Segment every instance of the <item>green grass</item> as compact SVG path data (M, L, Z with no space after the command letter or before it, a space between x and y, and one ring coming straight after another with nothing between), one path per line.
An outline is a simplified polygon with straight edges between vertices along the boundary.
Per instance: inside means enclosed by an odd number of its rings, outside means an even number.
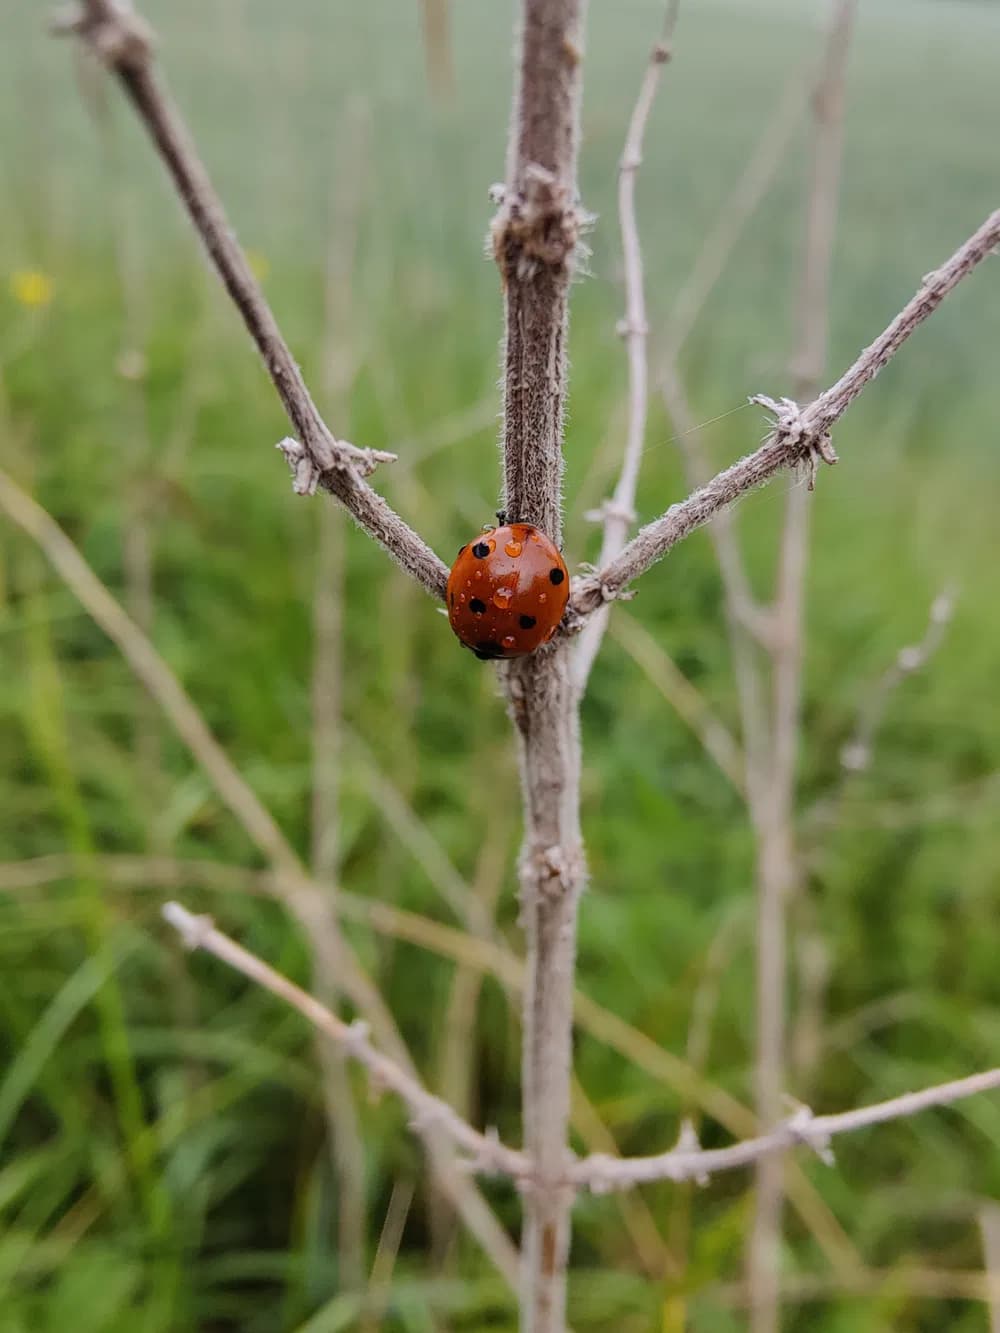
M184 959L156 916L162 894L108 883L97 856L148 850L255 866L253 847L165 725L160 778L150 787L135 745L147 708L123 660L17 531L0 528L0 860L75 851L74 880L0 898L0 1333L352 1329L365 1323L337 1276L336 1211L314 1048L303 1023L205 958ZM0 461L39 496L113 590L123 594L123 518L136 493L151 508L156 596L154 638L224 746L303 856L308 850L313 505L292 496L273 444L285 431L278 404L125 106L44 32L38 6L7 17L0 92L5 188L0 196ZM996 945L1000 631L995 613L1000 274L985 265L912 340L837 429L841 467L824 473L816 496L801 774L804 813L838 781L838 752L872 686L946 583L960 589L955 619L937 657L893 697L872 765L832 829L804 819L811 912L831 963L822 1058L789 1089L821 1109L836 1109L1000 1062ZM377 484L443 555L489 517L496 503L495 394L500 320L496 275L484 256L489 184L502 174L510 44L508 5L455 4L456 97L440 108L427 96L416 6L165 2L149 3L166 66L243 241L268 261L267 291L312 383L321 381L322 293L334 211L356 198L358 249L339 315L358 371L350 393L328 404L334 426L358 442L400 451ZM680 1055L714 940L729 941L716 988L708 1076L745 1101L751 1099L752 851L745 815L730 787L618 643L610 638L585 709L585 824L592 878L581 921L580 982L586 993ZM836 374L996 204L997 6L901 0L865 6L851 69L842 215L835 256L830 367ZM472 880L509 833L499 920L515 950L516 767L491 675L458 649L439 615L362 535L347 532L345 719L465 878ZM843 1141L836 1171L801 1163L866 1265L899 1274L872 1295L823 1294L788 1311L787 1330L986 1330L982 1305L912 1295L907 1271L981 1268L977 1206L1000 1189L1000 1104L985 1100ZM801 6L691 0L652 120L639 189L654 345L693 256L789 77L816 45ZM570 566L595 555L595 532L581 517L612 485L625 408L614 163L660 5L592 3L581 192L596 216L588 276L575 287L566 488ZM745 396L785 390L801 220L802 134L696 328L684 362L699 419L718 463L753 447L764 426ZM642 1196L667 1245L679 1247L690 1209L691 1254L680 1286L644 1270L614 1199L585 1199L578 1208L571 1303L574 1329L666 1329L680 1294L695 1333L742 1328L719 1286L740 1277L748 1181L733 1176L692 1194L660 1185ZM383 1327L394 1330L513 1328L512 1302L472 1243L442 1224L417 1148L392 1102L370 1105L362 1089L371 1260L395 1181L416 1183ZM737 719L716 575L706 539L695 537L646 579L631 609L731 726ZM397 834L350 742L342 775L344 888L455 924L433 883ZM379 982L429 1082L438 1080L454 966L431 953L351 925L350 938ZM623 1151L655 1151L673 1138L683 1097L582 1030L578 1077ZM517 1138L518 1022L501 987L486 980L472 1027L473 1115ZM298 980L309 976L308 944L276 905L193 889L182 896ZM650 517L684 492L668 422L654 407L638 507ZM755 579L766 587L789 477L747 500L739 515ZM785 1261L789 1274L831 1275L820 1244L790 1211ZM12 297L8 277L29 267L52 277L52 304L29 312ZM361 171L346 172L348 127L362 121L369 146ZM115 371L122 350L139 345L148 363L138 385ZM502 1185L484 1187L514 1229L517 1203ZM479 424L449 441L445 425L467 411ZM123 247L135 292L127 310L120 274Z

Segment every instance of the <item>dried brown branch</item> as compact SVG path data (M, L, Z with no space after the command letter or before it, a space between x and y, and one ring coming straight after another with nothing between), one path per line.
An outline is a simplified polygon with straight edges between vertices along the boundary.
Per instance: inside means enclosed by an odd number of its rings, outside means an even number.
M737 537L735 516L731 510L722 507L706 529L715 551L723 591L726 625L731 650L742 732L742 766L741 787L745 794L760 788L766 757L767 724L766 705L756 645L769 639L769 622L754 597ZM689 485L700 487L707 482L709 475L705 454L696 441L697 428L676 364L668 359L661 375L660 388L664 403L678 433Z
M599 567L604 567L620 553L635 518L634 507L648 414L648 332L641 243L635 204L637 176L642 160L645 131L665 64L672 57L671 45L680 3L675 0L667 8L662 35L652 50L629 123L619 166L618 187L618 212L622 243L626 313L619 327L627 352L629 389L628 420L621 471L613 496L606 501L596 516L604 522ZM574 652L573 673L575 686L582 695L607 628L611 605L601 606L584 627Z
M665 556L678 543L709 521L719 511L770 480L777 472L802 464L814 469L818 460L834 462L829 432L872 379L893 358L905 342L965 277L1000 247L1000 210L994 212L940 268L928 274L914 296L872 344L865 348L845 374L804 409L787 398L779 402L760 396L753 400L772 410L774 418L768 438L760 448L717 475L713 480L642 529L617 558L591 578L579 580L571 603L578 623L605 601L618 599L629 584Z
M801 116L809 83L797 72L787 85L733 189L719 210L717 217L691 267L687 278L676 298L668 320L668 364L676 365L679 355L725 268L738 240L773 182Z
M312 874L333 899L339 879L343 673L343 605L345 589L345 517L335 505L321 504L316 508L317 544L313 585L311 704L312 780L310 820ZM353 271L361 220L367 141L367 121L359 104L350 103L342 117L334 179L352 184L333 193L326 260L321 382L325 410L337 402L345 409L359 363L341 349L351 346L348 335L353 317ZM360 1293L365 1283L366 1202L365 1153L360 1118L344 1052L325 1041L319 1041L330 1155L337 1193L338 1264L343 1289ZM343 973L344 941L335 901L322 930L313 939L312 991L319 1001L336 1013L340 1000L336 979Z
M722 1149L703 1149L682 1145L658 1156L623 1160L591 1157L580 1160L572 1169L572 1179L578 1185L599 1193L661 1180L702 1180L715 1174L754 1164L766 1156L776 1154L798 1145L807 1146L829 1164L833 1161L830 1143L834 1137L893 1120L909 1117L927 1109L947 1106L979 1094L1000 1089L1000 1068L996 1068L850 1111L816 1117L808 1107L799 1105L791 1116L769 1133Z
M345 1023L311 995L217 929L209 917L194 915L174 901L163 906L163 917L179 932L187 948L208 952L300 1012L317 1030L338 1044L355 1061L367 1071L374 1089L391 1091L403 1101L411 1114L410 1126L423 1137L432 1126L440 1131L466 1156L465 1165L476 1172L507 1175L518 1182L530 1174L528 1160L522 1153L503 1145L496 1136L480 1133L455 1113L450 1106L426 1090L411 1072L378 1051L370 1042L366 1023Z
M756 1107L760 1125L767 1127L779 1120L786 1065L787 911L801 880L794 822L804 635L804 603L811 488L793 486L786 497L769 642L772 671L771 728L765 782L751 790L751 808L757 845ZM827 358L830 273L839 199L847 61L857 0L833 0L831 19L813 99L813 139L808 183L802 269L795 311L795 353L792 366L793 393L797 399L810 398L818 391ZM769 1155L760 1161L756 1170L753 1223L748 1251L752 1333L778 1333L780 1325L780 1245L784 1193L781 1155Z
M679 669L655 638L638 620L620 610L611 634L642 669L648 678L698 739L705 750L738 793L744 794L744 757L735 738L713 712L705 698Z
M380 463L395 457L380 450L362 449L335 437L320 415L262 291L251 270L174 100L154 67L152 33L143 20L115 0L84 0L84 4L56 21L56 31L76 33L116 75L145 126L218 273L252 337L299 439L283 441L280 446L293 470L297 492L312 493L319 486L338 498L361 526L433 596L442 599L448 570L433 552L363 479Z
M521 1325L525 1333L564 1333L572 1190L565 1183L571 1083L573 994L577 911L586 876L579 811L580 751L578 710L567 643L561 642L510 664L504 673L508 705L518 735L525 828L519 869L529 982L524 1004L522 1068L525 1148L538 1167L538 1184L526 1194L521 1255ZM503 457L505 506L512 519L535 523L558 544L561 540L562 431L566 386L566 345L569 291L582 217L576 201L584 0L522 0L518 77L513 100L504 195L493 225L493 245L503 284L505 313Z
M893 1301L904 1297L929 1301L952 1301L987 1302L1000 1299L1000 1277L986 1272L919 1266L903 1261L896 1266L884 1269L859 1268L846 1278L836 1274L787 1274L783 1277L781 1293L784 1304L803 1304L831 1300L842 1301L849 1296L876 1296L892 1294ZM736 1307L749 1305L749 1293L744 1284L724 1283L706 1287L706 1295Z
M278 871L282 900L311 939L324 932L333 907L324 893L307 879L299 858L273 819L211 733L194 704L155 647L128 616L52 518L7 475L0 470L0 509L34 540L69 589L119 649L140 682L146 687L251 841ZM515 1280L516 1258L510 1241L472 1182L456 1171L449 1148L430 1132L432 1167L443 1191L453 1200L465 1223L506 1279ZM390 1011L346 941L343 946L340 987L370 1023L380 1043L398 1064L413 1072L413 1064Z
M847 774L865 771L871 764L875 739L893 694L908 677L923 669L942 643L954 611L955 594L946 588L932 601L926 630L919 642L900 648L895 660L882 675L860 715L854 734L843 747L840 754L841 765Z
M420 0L421 22L428 79L431 90L436 97L444 98L454 90L454 70L451 45L451 27L450 0Z
M668 1089L690 1106L699 1107L733 1135L750 1136L756 1128L753 1113L733 1096L578 989L574 994L574 1022L578 1028ZM406 942L482 974L493 975L504 988L524 995L527 987L526 965L502 943L488 941L388 903L339 890L335 899L337 911L347 920L362 924L381 935ZM100 857L88 864L108 883L134 889L179 892L195 886L206 891L270 896L282 902L300 890L312 888L325 894L327 888L299 875L275 871L256 871L219 862L120 855ZM793 1162L787 1172L788 1197L838 1274L854 1273L860 1261L848 1238L805 1175ZM73 876L79 865L72 854L55 854L18 862L0 863L0 893L20 893Z
M1000 1208L994 1202L985 1202L979 1212L979 1220L984 1256L984 1265L989 1281L988 1303L989 1307L990 1333L1000 1333Z
M720 572L731 630L742 629L756 641L767 644L770 633L770 625L765 612L755 601L737 538L734 512L722 507L707 526L707 533L713 545ZM660 373L659 390L666 413L672 423L684 464L687 483L694 489L701 488L712 479L705 450L698 438L701 432L676 363L668 360Z

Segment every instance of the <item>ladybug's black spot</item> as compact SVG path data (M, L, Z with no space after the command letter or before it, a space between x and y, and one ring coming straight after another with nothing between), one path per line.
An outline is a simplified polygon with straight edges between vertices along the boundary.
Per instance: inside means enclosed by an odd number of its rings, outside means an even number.
M485 542L478 542L473 546L472 551L473 555L479 559L485 559L490 553L490 548Z
M563 570L558 568L554 568L550 570L549 579L552 584L558 586L564 581L565 575Z
M463 544L458 550L456 557L456 559L464 553L467 548L467 544Z
M487 608L485 603L479 598L473 598L469 604L470 610L475 614L479 615L485 613Z
M473 651L476 657L482 660L495 660L503 657L503 650L500 644L495 641L480 641L474 646Z
M522 629L529 630L535 627L537 622L535 617L528 615L520 615L519 622Z

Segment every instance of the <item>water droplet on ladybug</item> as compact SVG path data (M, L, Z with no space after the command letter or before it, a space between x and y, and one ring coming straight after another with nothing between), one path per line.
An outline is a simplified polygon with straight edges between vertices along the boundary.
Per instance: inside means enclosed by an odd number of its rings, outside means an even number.
M497 608L502 610L506 610L510 603L512 595L512 590L507 587L499 587L493 595L492 601Z
M545 603L547 600L547 594L543 592L539 592L537 595L537 600L541 603Z
M504 649L509 651L516 646L516 638L512 635L508 635L503 638L501 642Z
M523 548L520 541L512 540L505 545L505 553L512 558L516 558L520 556Z

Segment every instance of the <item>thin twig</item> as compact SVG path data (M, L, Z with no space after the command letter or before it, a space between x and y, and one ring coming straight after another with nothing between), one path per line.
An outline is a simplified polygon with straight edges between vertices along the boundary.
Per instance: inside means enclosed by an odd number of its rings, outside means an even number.
M718 212L715 223L709 231L674 302L668 321L668 364L676 365L678 358L743 232L774 180L801 116L808 89L808 81L798 72L789 81L746 164L744 170Z
M503 1145L495 1135L484 1135L465 1122L446 1103L426 1090L408 1071L378 1051L369 1040L367 1024L355 1022L348 1025L308 993L214 927L211 918L190 913L179 903L169 902L161 909L165 920L177 930L188 948L210 953L302 1014L315 1028L342 1047L347 1054L367 1071L374 1088L391 1091L403 1101L410 1113L410 1126L421 1136L432 1126L440 1129L466 1156L466 1164L471 1170L487 1174L503 1174L520 1181L530 1174L526 1155Z
M833 1274L786 1274L782 1282L782 1300L787 1305L831 1301L842 1302L849 1296L877 1298L883 1296L894 1302L903 1299L948 1302L987 1302L1000 1299L1000 1276L978 1271L935 1268L925 1266L917 1267L904 1259L898 1265L881 1270L861 1267L845 1279ZM705 1287L704 1295L712 1300L738 1307L750 1303L745 1284L721 1283ZM941 1327L952 1321L949 1315L942 1313Z
M642 669L648 678L698 739L706 752L738 793L744 794L744 757L735 738L715 714L705 698L682 672L656 639L641 622L622 611L617 617L611 635Z
M311 938L324 930L332 906L318 886L309 883L300 860L274 820L220 746L169 666L121 607L52 518L6 474L0 471L0 508L35 541L70 590L120 650L138 679L156 700L183 742L253 843L279 873L282 901ZM473 1183L455 1169L450 1149L430 1131L428 1138L433 1145L431 1164L443 1190L453 1199L466 1224L503 1276L512 1281L516 1273L516 1258L511 1243ZM390 1010L345 940L340 986L370 1023L378 1039L397 1062L412 1071L414 1067Z
M779 1120L786 1065L787 911L801 879L794 821L804 634L804 603L811 489L801 485L790 488L785 503L769 643L772 667L771 732L765 785L750 794L757 847L756 1107L760 1125L767 1127ZM821 69L812 99L814 123L807 195L802 269L795 311L795 352L792 365L792 391L797 399L811 398L818 391L827 360L830 278L841 174L846 73L856 0L834 0ZM756 1171L753 1218L748 1254L752 1333L778 1333L780 1322L780 1246L784 1193L782 1160L777 1154L761 1160Z
M359 1327L359 1333L378 1333L383 1327L392 1289L392 1280L407 1218L411 1208L416 1188L413 1179L408 1178L394 1180L368 1282L370 1304Z
M156 700L182 740L206 772L225 805L229 808L258 850L275 865L286 869L297 865L297 858L274 820L228 758L204 722L202 716L156 649L99 579L52 517L5 472L0 471L0 509L40 547L49 562L94 620L120 650L137 678Z
M574 1183L600 1193L661 1180L703 1180L715 1174L751 1165L766 1157L799 1145L807 1146L829 1164L833 1161L830 1143L834 1137L890 1121L909 1117L927 1109L946 1106L982 1093L1000 1089L1000 1067L850 1111L815 1117L808 1107L798 1106L792 1115L769 1133L718 1150L682 1146L657 1156L622 1160L591 1156L577 1162L570 1173Z
M817 459L834 462L829 432L872 379L893 358L905 342L965 277L1000 247L1000 210L993 213L939 269L928 274L912 299L838 381L803 409L787 398L779 403L761 396L754 399L772 411L774 418L768 437L760 448L717 475L712 481L642 529L611 564L592 577L579 580L571 603L578 623L604 601L618 598L629 584L665 556L678 543L709 521L717 512L770 480L779 471L802 463L814 467Z
M699 1107L733 1135L753 1135L756 1119L748 1108L681 1059L577 989L574 993L575 1026L674 1093L682 1102ZM390 938L405 941L482 974L491 974L504 988L524 995L528 984L526 965L503 942L491 942L382 901L339 890L334 901L341 916ZM271 896L282 902L299 891L313 888L325 894L325 887L301 876L271 871L257 871L206 860L177 860L119 855L99 858L89 866L109 883L137 889L178 892L195 886L207 891ZM839 1274L854 1273L860 1261L850 1242L806 1176L793 1162L788 1167L788 1195L820 1248ZM17 862L0 863L0 892L17 893L65 879L75 873L79 862L70 854L55 854Z
M714 548L726 601L726 609L731 631L742 630L759 643L767 644L770 636L770 625L765 612L755 601L737 537L734 511L722 507L707 526L707 534ZM672 424L684 464L687 484L694 489L701 488L712 479L705 448L700 439L701 433L676 362L666 360L660 374L659 389L664 408Z
M988 1304L989 1308L990 1333L1000 1333L1000 1207L994 1202L985 1202L979 1212L979 1222L983 1248L985 1270L989 1280Z
M334 505L322 504L316 508L317 542L313 588L311 700L312 789L311 794L311 868L316 880L329 886L328 893L333 900L339 879L343 672L343 604L345 592L345 518ZM324 290L324 323L320 380L325 410L337 402L344 411L359 363L341 351L351 344L346 335L354 318L353 275L361 217L367 153L367 119L358 103L350 103L343 114L333 179L352 185L332 192ZM360 1293L365 1283L366 1209L365 1150L356 1098L343 1052L322 1040L318 1043L328 1128L328 1146L337 1189L337 1233L342 1288ZM318 1000L337 1013L340 1000L336 980L343 973L344 941L335 902L312 942L313 968L312 990Z
M450 0L420 0L421 22L429 87L437 98L444 99L454 90L454 68L452 54Z
M643 153L645 131L664 67L672 55L672 40L679 9L679 0L670 0L659 41L653 47L629 123L618 171L618 210L622 244L625 296L625 315L619 327L627 351L629 390L628 422L621 470L613 496L606 500L596 516L604 522L599 567L604 567L621 552L635 517L634 508L648 415L648 332L641 243L636 210L636 184ZM611 605L606 604L586 623L574 651L573 672L576 689L583 693L607 628Z
M299 438L279 444L293 471L296 491L310 494L319 486L339 498L360 525L432 595L442 599L448 570L428 546L363 479L381 462L393 461L394 455L379 450L359 448L334 436L320 415L262 291L251 270L176 104L154 66L152 33L142 19L113 0L85 0L81 7L56 20L55 31L76 33L117 76L145 126L218 273L263 358L264 364Z
M901 648L874 688L871 697L861 712L853 735L840 751L841 766L846 773L857 773L868 769L872 760L875 739L893 694L906 679L923 668L941 645L954 611L955 593L950 589L945 589L932 601L926 630L919 642Z

